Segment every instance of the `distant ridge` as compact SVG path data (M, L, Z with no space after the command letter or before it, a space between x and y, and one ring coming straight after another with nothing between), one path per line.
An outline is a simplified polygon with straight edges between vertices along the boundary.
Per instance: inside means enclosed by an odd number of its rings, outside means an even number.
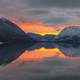
M1 18L0 21L0 42L10 42L8 43L13 42L37 42L35 41L41 42L39 41L48 42L52 42L56 43L54 42L60 43L58 42L63 43L63 41L66 45L67 43L77 45L75 44L80 44L80 27L78 26L76 26L72 27L74 26L66 28L60 33L60 34L56 36L56 35L47 34L43 36L42 36L38 34L32 33L27 33L29 32L25 33L22 29L21 31L21 28L20 28L15 24L9 20L5 19L6 18Z
M55 40L55 35L53 35L47 34L43 36L39 34L31 33L27 33L28 37L29 36L36 41L43 42L51 42Z
M71 27L65 28L57 37L56 35L56 39L55 37L57 43L71 44L72 45L76 46L76 44L79 45L80 43L80 27L78 26L73 26Z

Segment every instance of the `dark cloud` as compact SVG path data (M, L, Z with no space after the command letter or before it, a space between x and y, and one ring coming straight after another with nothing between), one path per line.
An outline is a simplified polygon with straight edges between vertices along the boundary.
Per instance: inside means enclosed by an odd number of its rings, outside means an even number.
M80 6L80 0L0 0L0 17L9 17L7 18L11 17L15 17L19 19L38 21L46 23L54 24L69 23L79 23L78 21L74 21L75 17L76 19L79 18L80 18L80 8L79 10Z
M50 12L47 10L43 10L35 9L34 11L34 9L27 12L31 15L39 15L48 14Z
M46 8L51 7L55 7L68 8L80 8L80 0L28 0L28 4L29 2L30 6L37 7L48 7Z

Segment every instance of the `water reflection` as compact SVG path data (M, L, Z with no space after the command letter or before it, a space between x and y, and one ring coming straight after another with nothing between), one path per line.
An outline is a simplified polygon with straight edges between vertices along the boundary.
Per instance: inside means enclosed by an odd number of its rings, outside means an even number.
M13 43L15 44L4 44L0 45L0 65L5 64L7 64L11 62L17 58L28 48L33 44L31 43L32 44L24 43L15 43L17 44Z
M17 59L18 58L20 59L18 60L29 61L42 60L48 58L55 58L56 57L61 58L65 58L66 59L68 57L73 57L71 58L78 57L80 56L80 46L76 46L76 47L69 44L70 45L66 44L68 45L64 44L58 44L50 42L49 44L49 42L45 42L35 43L36 44L32 43L29 43L25 42L27 43L23 43L9 44L1 44L0 47L0 65L5 64L7 64Z

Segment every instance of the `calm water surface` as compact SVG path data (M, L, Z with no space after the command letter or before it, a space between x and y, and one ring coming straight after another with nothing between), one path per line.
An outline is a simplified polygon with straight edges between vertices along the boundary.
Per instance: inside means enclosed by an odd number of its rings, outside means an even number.
M0 80L65 80L63 79L67 80L71 80L69 79L76 80L80 80L80 58L79 60L80 52L80 48L79 46L75 47L70 45L64 46L66 45L59 45L52 43L42 43L30 44L28 43L24 44L23 43L19 44L1 45L0 48Z

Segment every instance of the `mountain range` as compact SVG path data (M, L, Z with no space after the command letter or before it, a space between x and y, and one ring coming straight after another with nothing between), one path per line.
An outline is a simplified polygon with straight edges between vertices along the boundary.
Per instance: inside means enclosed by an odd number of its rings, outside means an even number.
M0 42L10 42L8 43L13 42L55 42L59 44L60 43L68 44L72 44L72 45L76 46L76 44L80 44L80 27L78 26L74 26L66 28L58 35L57 36L55 35L50 34L46 34L43 36L38 34L32 33L28 33L30 32L25 33L21 28L18 27L20 26L18 26L14 23L4 18L1 18L0 21Z

